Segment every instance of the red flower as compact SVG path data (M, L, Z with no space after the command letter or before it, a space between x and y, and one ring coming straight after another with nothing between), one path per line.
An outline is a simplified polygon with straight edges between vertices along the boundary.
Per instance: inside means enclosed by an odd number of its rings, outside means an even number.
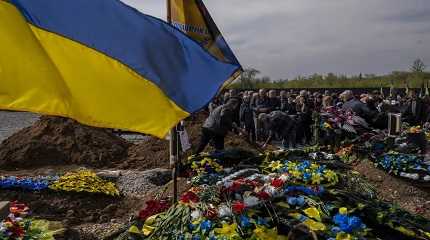
M258 198L261 200L266 200L270 199L270 195L268 193L264 191L259 191L261 192L256 193Z
M146 202L146 206L145 209L141 210L139 213L139 219L143 221L152 216L165 211L169 209L170 207L170 203L169 205L168 201L162 200L151 200Z
M284 181L278 178L279 179L273 179L271 183L271 185L277 188L282 187L284 185Z
M197 196L195 193L189 191L187 192L181 196L180 201L184 203L188 203L192 202L195 203L199 202L200 198L199 200L198 194Z
M245 209L245 204L243 202L237 201L232 204L232 209L235 214L242 214Z

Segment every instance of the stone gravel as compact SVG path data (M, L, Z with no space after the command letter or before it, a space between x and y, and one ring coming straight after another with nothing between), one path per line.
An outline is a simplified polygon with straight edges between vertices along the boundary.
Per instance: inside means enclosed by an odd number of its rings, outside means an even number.
M161 169L159 168L146 171L133 171L129 170L121 171L120 175L117 180L117 185L120 193L128 197L144 197L150 192L155 190L169 182L171 179L171 171L167 169Z

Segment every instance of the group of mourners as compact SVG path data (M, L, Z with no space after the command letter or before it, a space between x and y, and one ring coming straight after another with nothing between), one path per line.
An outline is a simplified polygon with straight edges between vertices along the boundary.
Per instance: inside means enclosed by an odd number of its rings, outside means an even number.
M385 96L382 91L375 91L357 94L350 90L339 92L332 92L328 90L311 92L307 90L275 90L261 89L257 91L243 91L232 89L221 94L208 105L209 116L203 124L200 145L196 148L196 153L201 153L210 142L216 150L224 149L224 138L230 131L243 136L251 143L259 144L263 148L274 140L278 140L284 148L294 148L311 144L313 139L315 129L314 124L314 117L320 113L332 109L338 109L349 112L362 118L370 127L382 129L387 128L387 113L402 113L402 120L414 126L430 123L430 96L423 94L417 94L413 89L401 94L392 94Z

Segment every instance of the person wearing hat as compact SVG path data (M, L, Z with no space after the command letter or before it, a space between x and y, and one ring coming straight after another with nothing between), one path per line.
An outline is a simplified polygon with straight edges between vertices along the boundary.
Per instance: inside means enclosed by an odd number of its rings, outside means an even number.
M195 154L201 153L212 140L214 146L217 151L224 149L224 140L229 131L236 130L238 129L237 125L234 123L235 121L236 112L239 107L240 101L236 98L230 98L227 103L220 106L216 108L211 112L209 116L205 121L202 127L201 137L200 142L195 152Z

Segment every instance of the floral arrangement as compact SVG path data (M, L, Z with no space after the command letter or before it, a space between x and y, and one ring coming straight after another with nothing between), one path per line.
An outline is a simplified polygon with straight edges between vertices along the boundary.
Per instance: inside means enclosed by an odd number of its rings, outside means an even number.
M210 157L206 157L199 161L193 161L191 165L191 168L196 174L197 175L205 173L209 174L214 173L219 173L223 171L223 167L218 163L216 159L208 158Z
M410 127L407 131L408 133L413 134L421 133L423 132L423 128L422 130L421 126L412 126L414 127Z
M336 153L336 154L343 162L347 163L351 163L357 160L357 156L354 153L353 148L354 150L354 145L352 144L350 145L344 146L339 149Z
M82 171L68 173L60 177L59 179L49 186L50 189L58 191L76 192L99 193L108 195L113 196L118 196L119 192L114 183L104 180L97 176L94 172L86 170L80 170Z
M408 178L414 180L418 180L428 182L430 181L430 165L425 164L423 158L413 154L409 154L389 153L390 154L385 154L375 159L375 164L379 167L387 171L388 172L398 176Z
M25 204L20 204L16 202L12 202L10 208L10 213L7 218L0 222L0 240L28 240L32 239L43 240L54 240L54 234L62 229L49 230L49 222L42 220L35 220L28 218L30 210Z
M33 191L39 191L43 190L48 189L50 184L58 179L58 177L24 177L8 176L6 177L0 177L0 188L3 189L21 189Z
M333 170L327 169L325 165L320 165L312 162L308 160L304 160L300 162L286 161L281 161L277 160L269 163L265 169L274 172L282 173L282 178L284 182L288 180L290 182L297 184L318 184L333 185L337 183L338 179L337 175ZM278 182L281 180L275 180Z
M377 200L364 194L359 190L347 189L348 184L344 183L345 174L338 173L324 165L318 164L309 160L285 160L285 154L271 154L263 163L259 171L244 169L229 175L224 171L213 173L219 175L221 180L194 186L183 194L177 204L162 212L161 204L153 203L154 209L161 209L153 212L147 207L138 221L128 230L133 239L190 239L194 240L205 239L215 240L244 239L260 240L265 239L320 239L343 240L376 239L386 232L383 228L389 228L407 236L413 236L425 239L430 239L430 234L425 229L425 224L410 216L403 218L410 220L402 221L404 212L391 209ZM199 176L205 178L210 176L205 171L201 171ZM381 222L375 219L380 216ZM332 159L335 155L326 157Z

